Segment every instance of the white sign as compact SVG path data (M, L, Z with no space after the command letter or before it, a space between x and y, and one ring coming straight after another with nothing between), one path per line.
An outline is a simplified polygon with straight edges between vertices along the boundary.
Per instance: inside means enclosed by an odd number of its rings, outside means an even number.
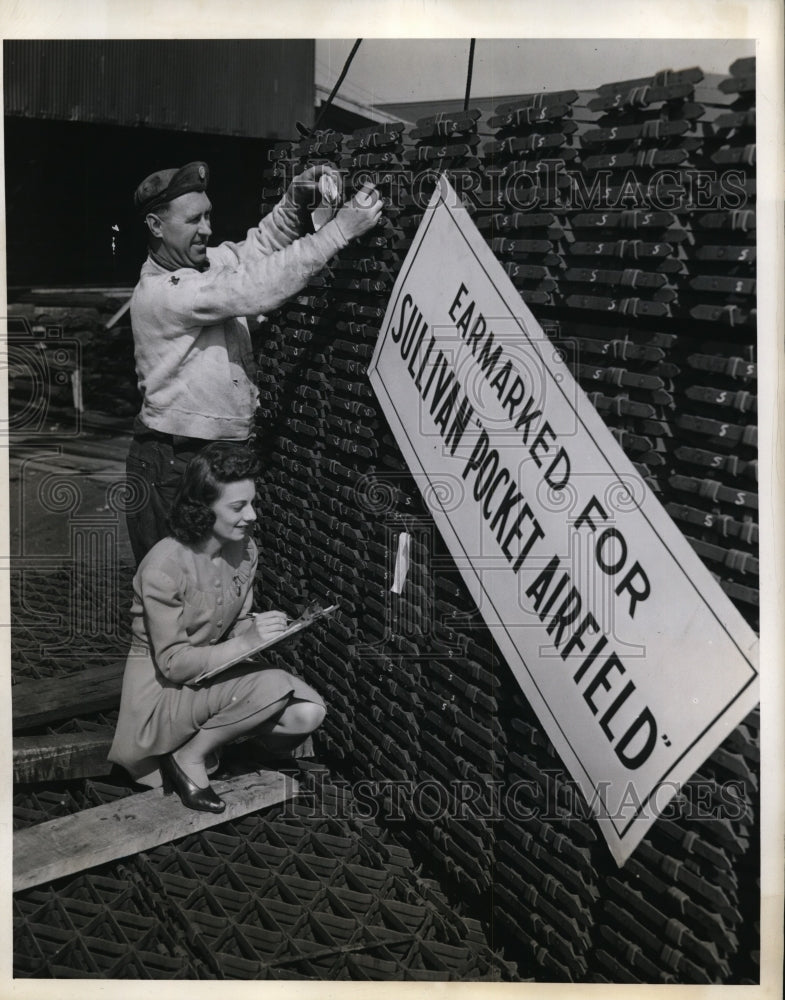
M448 182L442 176L396 282L368 374L401 449L470 592L523 691L572 776L591 805L617 864L622 865L672 796L758 702L757 637L729 601L619 447L482 238Z

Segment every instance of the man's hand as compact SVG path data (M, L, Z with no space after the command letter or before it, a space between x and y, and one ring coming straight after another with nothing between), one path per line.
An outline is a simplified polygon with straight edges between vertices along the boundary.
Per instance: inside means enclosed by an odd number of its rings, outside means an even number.
M274 639L278 637L284 632L287 627L287 617L285 613L281 611L270 611L261 613L254 615L254 625L258 637L261 642L266 642Z
M335 217L335 221L344 237L348 240L354 239L364 234L377 225L382 213L383 201L376 188L370 183L366 183L360 191L349 201L344 204Z
M310 167L294 178L290 185L287 193L299 210L314 211L322 202L322 193L319 187L319 181L322 176L331 177L337 192L336 202L341 202L343 187L341 173L338 169L328 164L318 164Z

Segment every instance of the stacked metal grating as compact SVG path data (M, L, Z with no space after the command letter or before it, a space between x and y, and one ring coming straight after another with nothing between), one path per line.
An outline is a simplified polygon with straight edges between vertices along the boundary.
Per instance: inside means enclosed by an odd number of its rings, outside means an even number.
M683 321L678 361L681 372L675 384L677 409L673 457L668 470L669 501L666 507L719 582L755 628L758 623L759 584L758 551L757 432L755 150L755 59L742 59L730 66L730 76L703 95L702 144L693 161L730 208L718 211L716 199L701 202L691 216L692 236L680 291Z
M571 248L571 266L565 278L571 284L564 302L572 308L652 319L665 319L674 315L681 251L690 234L678 210L679 178L690 165L692 153L699 145L695 122L702 109L694 100L694 85L704 77L698 68L601 86L587 104L586 109L599 117L580 134L582 191L589 191L588 204L575 205L570 221L575 243ZM594 186L600 196L596 211L590 200Z
M74 405L73 372L79 371L83 404L86 410L110 413L117 417L131 417L139 410L140 395L135 378L132 335L127 315L108 330L105 325L125 302L129 293L122 290L90 291L52 289L17 292L18 300L8 306L13 318L9 327L10 373L9 400L17 409L11 430L30 431L35 425L33 408L38 408L45 426L46 410L52 410L48 420L60 419ZM46 387L45 400L41 392L41 384Z
M134 416L139 410L140 396L136 380L133 355L133 342L128 315L108 331L103 325L91 331L89 339L85 338L82 356L89 360L89 368L84 377L84 402L87 409L109 412L117 416Z
M555 164L572 165L578 154L573 141L579 125L573 119L573 105L580 95L574 90L524 95L519 100L498 106L486 125L496 131L495 138L484 145L483 171L478 185L480 210L475 221L525 302L541 316L560 302L560 287L565 267L565 232L562 216L569 179Z
M96 554L85 547L62 556L20 558L11 571L12 684L57 677L80 671L88 664L107 663L126 655L130 638L130 630L124 613L130 600L132 571L128 566L116 566L112 560L114 553L109 553L107 573L96 572ZM44 476L39 498L49 496L50 510L67 512L79 505L78 489L66 474ZM116 532L100 539L102 545L116 547Z
M14 971L17 978L96 978L481 981L517 981L515 968L490 947L481 924L446 898L437 883L420 875L409 852L373 821L361 818L352 797L321 768L299 775L304 789L299 801L264 811L118 862L16 894L14 901ZM14 808L17 827L129 795L126 787L89 781L37 796L19 796Z
M744 328L744 348L733 354L722 318L689 315L695 304L684 295L708 258L704 208L664 184L674 209L591 211L574 196L577 171L588 191L598 170L605 170L613 199L630 168L645 186L663 166L689 170L722 147L749 146L750 110L753 99L745 89L746 109L717 111L695 99L700 69L600 87L593 96L567 92L526 97L498 109L487 125L497 132L481 156L477 140L485 127L473 111L432 116L406 132L401 126L375 126L333 141L331 160L346 169L349 188L371 178L389 200L384 226L345 251L317 284L270 322L260 350L264 404L259 423L259 448L264 456L262 546L271 545L269 568L259 585L266 606L280 603L277 575L285 572L284 600L338 599L342 611L280 653L280 664L301 672L326 694L331 710L316 745L349 779L362 782L364 797L444 885L455 888L519 964L520 974L540 980L712 983L756 981L758 719L754 712L704 765L622 871L613 864L582 800L493 644L430 517L428 501L408 470L364 377L391 287L418 225L437 173L445 169L485 236L631 460L686 530L679 476L704 474L755 477L754 458L732 461L742 436L752 449L755 413L746 396L741 436L689 425L709 403L689 392L702 365L722 363L723 378L742 391L753 374L754 328ZM702 485L712 542L728 554L740 541L753 552L757 536L728 493ZM752 562L725 555L720 582L754 626L756 593L740 590L739 574L753 572ZM754 217L721 209L737 255L727 263L732 278L747 260ZM400 595L390 591L400 534L411 537L409 577ZM538 149L560 158L573 174L553 170ZM307 313L308 329L292 326L292 312ZM706 535L692 526L685 534L702 543Z
M660 492L674 404L671 381L679 371L672 358L679 337L671 324L685 242L690 238L682 216L669 209L678 202L671 193L672 181L688 162L694 143L694 120L701 108L692 100L695 82L704 76L698 68L599 86L594 94L584 94L572 111L579 125L576 137L579 153L571 169L565 201L566 267L560 286L561 306L553 314L555 333L577 379L640 474L655 492Z

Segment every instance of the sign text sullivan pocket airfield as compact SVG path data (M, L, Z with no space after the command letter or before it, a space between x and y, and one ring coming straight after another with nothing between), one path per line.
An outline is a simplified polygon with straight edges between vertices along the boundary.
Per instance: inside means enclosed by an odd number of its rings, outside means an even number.
M545 336L444 177L440 181L395 284L369 373L391 428L474 599L517 680L565 764L593 808L616 861L622 865L677 789L758 702L758 641L630 463L566 367L555 344Z

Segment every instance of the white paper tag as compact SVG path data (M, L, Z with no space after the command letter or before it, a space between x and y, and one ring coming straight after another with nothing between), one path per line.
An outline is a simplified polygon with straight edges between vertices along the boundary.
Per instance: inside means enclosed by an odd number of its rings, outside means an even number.
M400 594L404 587L409 568L409 557L411 537L407 532L401 532L398 537L398 543L394 573L394 578L390 589L393 593Z
M311 214L314 230L317 231L333 218L337 211L340 199L339 189L333 178L327 174L323 174L318 180L318 187L321 194L321 203Z

